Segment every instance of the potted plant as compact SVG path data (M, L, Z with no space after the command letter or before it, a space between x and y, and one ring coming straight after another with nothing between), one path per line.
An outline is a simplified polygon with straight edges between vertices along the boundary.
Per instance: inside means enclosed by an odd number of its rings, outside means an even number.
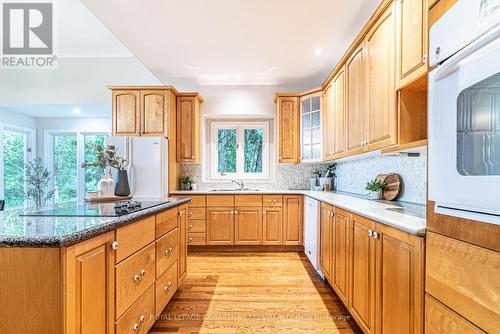
M189 176L182 176L180 179L180 180L182 187L183 190L191 190L191 184L193 183L193 179Z
M29 200L34 204L35 208L43 207L54 195L55 191L53 190L47 191L50 180L50 174L48 170L43 166L41 158L35 158L34 160L29 162L25 164L25 179L26 183L25 198Z
M108 145L104 147L100 145L94 145L97 152L97 161L91 162L86 161L82 164L81 168L97 167L104 171L108 167L113 168L117 170L114 191L115 196L130 196L130 189L127 172L125 169L127 160L123 157L117 154L117 148L113 145ZM103 180L102 178L103 184L107 184L107 187L112 188L112 183L109 182L111 173L107 173ZM111 196L110 190L107 190L105 196ZM101 190L101 194L103 194L102 189Z
M370 191L368 195L371 200L377 200L381 198L381 194L386 185L384 181L381 180L377 178L373 180L368 182L366 186L366 190Z

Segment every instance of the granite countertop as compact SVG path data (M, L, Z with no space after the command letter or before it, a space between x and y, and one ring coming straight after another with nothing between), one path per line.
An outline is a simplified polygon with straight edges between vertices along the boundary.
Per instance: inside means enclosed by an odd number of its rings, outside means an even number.
M19 216L24 213L24 209L8 210L0 213L0 247L63 247L72 245L131 223L140 219L180 205L189 202L190 198L170 198L164 199L165 203L137 212L117 217L47 217ZM74 205L77 203L69 203L66 205Z
M343 192L330 192L303 190L270 190L228 191L202 191L179 191L171 192L172 195L207 194L301 194L306 196L346 210L373 220L416 235L425 235L426 228L425 205L397 201L369 200L367 196Z

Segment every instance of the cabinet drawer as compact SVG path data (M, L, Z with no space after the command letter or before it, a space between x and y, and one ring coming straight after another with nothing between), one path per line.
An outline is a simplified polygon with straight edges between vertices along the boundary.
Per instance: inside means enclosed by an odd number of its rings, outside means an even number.
M179 230L180 229L176 228L162 237L156 241L156 276L157 278L163 274L178 258L179 247Z
M177 227L178 225L177 217L178 213L177 208L173 209L171 209L160 213L156 215L156 238L158 238L168 232Z
M481 330L430 296L426 294L425 299L425 333L430 334L450 334L461 333L461 334L486 333Z
M207 206L230 207L234 206L234 195L207 195Z
M281 195L263 195L263 205L266 206L276 206L281 207L283 204L283 196Z
M121 316L155 281L155 245L153 243L122 262L115 267L116 277L116 313L117 317Z
M163 310L171 299L177 290L178 286L178 263L176 260L156 282L156 315L160 315Z
M426 292L466 319L487 332L497 332L500 321L500 304L496 292L500 291L500 253L486 249L430 232L427 236L426 263Z
M206 233L188 233L188 245L206 245Z
M188 224L187 229L188 232L206 232L206 221L204 220L188 220Z
M261 207L263 199L262 195L235 195L235 206L246 206L257 207Z
M189 206L192 207L205 207L206 205L206 195L187 195L185 196L191 198L191 203L189 203Z
M154 285L152 285L115 324L115 333L128 334L147 333L154 323L154 314L155 308L154 300L155 296Z
M118 248L116 252L116 263L120 262L137 251L155 240L155 216L152 216L120 228L116 232L116 240L118 243Z
M188 217L188 219L205 219L206 217L206 209L204 208L189 207L187 211Z

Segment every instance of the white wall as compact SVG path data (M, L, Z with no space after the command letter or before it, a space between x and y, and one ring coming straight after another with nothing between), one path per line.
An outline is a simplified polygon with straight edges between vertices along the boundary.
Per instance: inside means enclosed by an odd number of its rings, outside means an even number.
M0 123L35 129L36 127L36 118L17 113L14 113L0 108Z

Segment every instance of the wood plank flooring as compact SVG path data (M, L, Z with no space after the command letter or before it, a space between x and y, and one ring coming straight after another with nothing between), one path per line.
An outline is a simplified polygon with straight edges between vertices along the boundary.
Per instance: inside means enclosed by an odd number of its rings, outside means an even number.
M179 290L153 327L150 333L156 334L173 332L178 333L362 333L332 289L316 273L304 254L292 252L276 253L193 253L188 255L188 273L183 288Z

